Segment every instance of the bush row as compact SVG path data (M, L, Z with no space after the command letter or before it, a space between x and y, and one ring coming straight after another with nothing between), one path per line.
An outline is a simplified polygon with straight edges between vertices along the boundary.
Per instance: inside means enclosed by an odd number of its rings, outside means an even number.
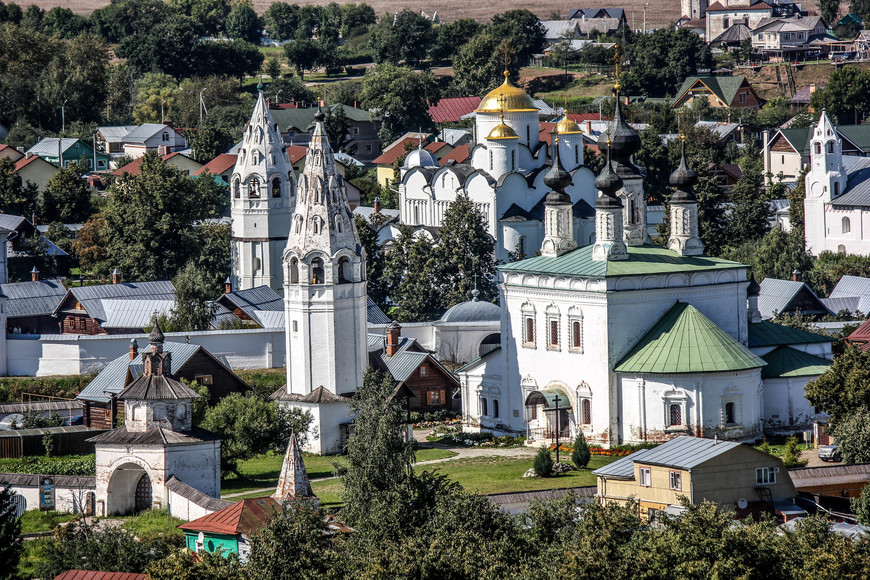
M0 473L20 473L46 475L65 475L88 476L95 475L95 455L81 456L51 457L38 456L12 459L0 459Z

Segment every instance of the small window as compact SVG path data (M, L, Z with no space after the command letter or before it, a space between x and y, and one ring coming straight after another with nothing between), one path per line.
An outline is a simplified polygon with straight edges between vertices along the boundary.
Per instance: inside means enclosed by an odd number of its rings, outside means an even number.
M725 413L725 421L726 425L732 425L736 424L736 404L733 402L729 402L725 404L724 415Z
M499 418L500 416L499 405L499 401L497 400L493 400L493 417L495 418Z
M834 182L834 196L836 197L840 195L840 183L838 182Z
M577 145L574 146L575 160L575 164L579 164L579 146Z
M436 406L444 404L443 390L431 390L427 392L427 406Z
M651 487L651 472L650 468L640 468L640 485L646 487Z
M493 153L491 150L489 153L489 168L491 172L493 169L494 164L493 163Z
M164 142L168 142L169 140L169 136L168 132L163 132L162 135L162 141Z
M419 370L419 376L422 377L426 377L429 375L428 370L429 370L428 366L429 365L424 363L420 365Z
M195 382L201 385L209 386L213 384L213 375L196 375L194 378Z
M846 252L846 248L845 246L841 244L842 245L838 245L838 250L837 248L838 253L842 253L845 254Z
M298 322L297 320L293 320L292 322L292 326L293 332L298 332Z
M530 132L530 126L527 125L526 128L526 140L528 146L529 144L529 147L531 143Z
M299 280L299 270L298 261L296 258L292 258L290 265L290 282L296 284Z
M511 152L511 171L515 170L515 159L516 153L513 149Z
M249 196L253 198L260 198L260 184L258 178L253 178L250 180L249 191Z
M272 181L272 198L281 198L281 182L280 178L275 177Z
M324 266L323 261L319 258L315 258L311 263L311 284L323 284L325 280L324 271Z
M238 179L237 179L233 181L233 197L236 198L240 198L240 184Z
M571 349L577 351L582 351L583 346L582 325L582 320L578 319L571 322Z
M486 398L481 398L481 415L483 416L487 416L488 414L488 402Z
M581 424L586 425L591 425L591 400L587 398L581 399Z
M524 324L524 345L534 345L535 341L535 331L534 316L526 316Z
M548 344L550 348L559 348L559 323L558 319L550 319L548 324L549 336Z
M816 142L814 145L814 153L817 155L821 154L821 147L820 143Z
M848 217L843 217L841 221L842 225L842 234L846 234L850 233L851 229L850 218Z
M833 144L832 142L828 142L827 147L827 151L829 154L833 154Z
M761 467L756 469L756 484L759 485L776 484L776 475L778 468Z
M681 472L669 472L669 486L671 490L680 491L682 490L681 479Z
M528 420L533 421L538 419L538 405L534 405L530 407L530 416Z
M680 426L683 424L682 419L682 410L681 405L677 404L670 404L669 407L669 426Z

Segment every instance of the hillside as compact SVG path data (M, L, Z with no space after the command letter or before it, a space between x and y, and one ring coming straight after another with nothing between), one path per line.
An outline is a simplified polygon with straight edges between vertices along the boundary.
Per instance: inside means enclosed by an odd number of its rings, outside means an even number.
M785 96L777 82L775 66L764 66L754 70L742 68L736 70L734 74L746 77L761 97L767 99ZM798 90L803 87L812 84L825 84L834 70L834 66L830 64L820 64L816 65L798 66L794 68L795 85ZM861 68L869 68L870 64L866 63L853 63L849 66L857 66Z
M623 7L626 11L629 24L634 28L643 27L644 0L621 0L615 3L601 3L586 1L564 0L527 0L513 1L509 3L485 2L470 4L465 0L443 0L436 4L422 0L369 0L368 2L380 15L386 11L396 12L405 8L417 11L421 10L431 13L433 6L437 7L441 20L446 22L462 18L473 18L480 21L488 21L492 15L514 8L527 8L542 18L549 18L554 11L564 18L568 10L574 8L605 5ZM679 17L680 5L679 0L649 0L647 10L647 27L663 27L673 22ZM109 4L108 0L23 0L18 3L24 6L35 4L47 10L56 6L69 8L78 13L88 14L97 8ZM254 0L254 5L258 12L263 13L271 3L267 0ZM805 9L816 10L817 0L806 0L802 2ZM298 3L310 3L316 5L327 5L332 0L306 0Z

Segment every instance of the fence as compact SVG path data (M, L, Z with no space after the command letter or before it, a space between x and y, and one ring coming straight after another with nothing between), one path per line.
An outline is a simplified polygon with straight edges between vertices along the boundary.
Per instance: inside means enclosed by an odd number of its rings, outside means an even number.
M40 456L45 454L43 439L46 434L51 435L54 455L88 454L94 452L94 445L86 440L104 431L102 430L92 429L86 426L66 426L35 429L0 431L0 458L19 458L29 456Z

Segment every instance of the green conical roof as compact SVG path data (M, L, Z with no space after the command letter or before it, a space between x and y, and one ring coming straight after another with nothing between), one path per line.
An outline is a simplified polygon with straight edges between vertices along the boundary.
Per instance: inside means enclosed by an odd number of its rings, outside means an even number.
M796 377L817 376L826 372L832 362L816 356L787 346L781 346L761 357L768 365L762 370L762 378L779 378Z
M678 302L664 315L617 366L614 371L622 373L653 373L662 374L720 372L736 371L762 367L766 363L734 339L691 305Z

